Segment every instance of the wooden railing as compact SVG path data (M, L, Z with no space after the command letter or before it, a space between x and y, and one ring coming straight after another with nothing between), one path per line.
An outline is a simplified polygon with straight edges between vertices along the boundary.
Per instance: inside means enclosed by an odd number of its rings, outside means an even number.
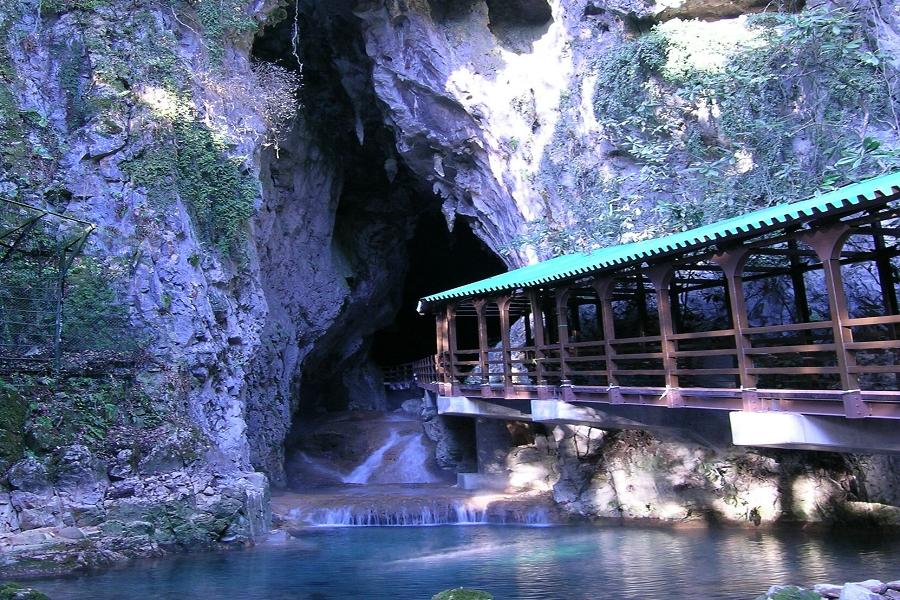
M894 265L900 261L900 230L893 225L900 216L900 207L886 205L843 218L778 232L725 247L716 245L655 258L651 264L631 264L617 270L578 274L563 282L449 302L437 319L437 346L440 351L433 378L442 393L505 399L543 398L734 410L786 410L851 417L900 418L900 309ZM721 310L711 318L686 311L678 294L699 293L709 295L714 288ZM850 301L844 272L857 273L861 263L872 282L862 284L874 290L878 303ZM817 278L817 306L812 311L806 279ZM790 288L757 288L773 277L783 278ZM756 291L756 311L748 309L748 290ZM880 303L882 316L860 316L869 312ZM775 311L764 304L775 301Z

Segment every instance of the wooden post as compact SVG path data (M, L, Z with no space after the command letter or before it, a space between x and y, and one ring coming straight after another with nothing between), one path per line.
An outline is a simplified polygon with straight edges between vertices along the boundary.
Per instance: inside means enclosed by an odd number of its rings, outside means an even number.
M443 380L442 374L443 372L442 362L443 364L442 356L444 352L444 314L440 313L434 315L435 329L436 333L435 358L436 379L438 382Z
M559 349L560 377L561 377L560 386L563 400L570 401L572 398L572 382L569 377L567 362L567 348L569 341L567 301L569 297L569 288L561 288L556 291L555 300L559 339L558 343Z
M533 322L533 333L535 349L534 355L537 390L539 399L543 399L550 396L545 373L544 361L546 356L544 351L545 339L545 335L543 309L540 301L539 292L531 290L528 294Z
M722 268L726 281L726 288L732 320L732 327L735 331L734 335L738 370L744 411L761 411L763 407L759 399L757 389L757 377L749 372L753 367L752 357L746 352L753 346L747 333L750 329L745 297L743 290L743 272L746 261L750 255L749 249L744 247L737 247L712 257L713 262Z
M608 395L611 403L618 404L624 402L619 386L618 378L615 372L616 366L615 357L616 351L614 343L615 337L614 315L611 301L615 280L610 278L599 278L594 280L593 285L597 295L600 308L600 316L602 323L606 367L607 371Z
M803 274L803 266L797 253L799 250L795 239L791 238L787 242L790 266L789 268L793 291L795 308L797 315L798 322L810 322L811 318L807 295L806 283Z
M448 371L450 360L449 329L449 317L447 308L445 306L445 310L435 315L435 319L437 336L436 369L436 375L438 390L441 395L450 395L449 384L452 382L451 375Z
M485 316L487 300L483 299L478 299L473 301L477 317L478 336L479 344L479 364L481 371L481 396L487 398L492 396L491 392L489 366L489 344L487 332L486 315Z
M900 313L900 309L894 283L893 270L887 250L883 235L879 233L874 233L873 238L876 257L875 261L883 303L886 315L896 315ZM891 338L897 341L900 330L895 322L889 326ZM895 386L900 386L900 373L894 373ZM891 354L896 362L896 351L892 349ZM880 221L874 225L880 226Z
M509 296L502 296L496 300L500 317L500 322L503 376L504 393L507 398L513 396L512 368L512 363L511 356L512 352L510 336L510 316L509 311L512 298Z
M900 310L898 307L898 299L894 285L892 269L890 258L887 253L883 235L876 232L873 236L876 255L876 264L883 301L887 315L896 315Z
M677 361L674 354L676 350L676 342L670 337L675 334L669 288L674 271L671 265L660 265L651 268L648 273L656 294L660 329L661 347L663 365L668 406L673 408L683 406L683 400L678 389L679 387L678 377L676 373Z
M647 311L646 294L643 282L643 276L641 271L636 271L636 278L635 298L637 301L638 323L638 337L645 337L648 335L646 327L649 319L649 315Z
M448 353L447 362L449 388L447 395L459 395L459 383L456 378L458 371L457 363L458 342L456 324L456 304L449 304L446 308L447 336Z
M850 418L860 418L872 415L871 411L862 399L857 374L852 370L856 363L853 351L846 346L854 341L852 329L845 324L849 317L840 264L840 257L843 246L852 231L845 223L798 234L798 238L812 247L822 262L832 324L833 337L836 348L836 358L843 394L845 417Z

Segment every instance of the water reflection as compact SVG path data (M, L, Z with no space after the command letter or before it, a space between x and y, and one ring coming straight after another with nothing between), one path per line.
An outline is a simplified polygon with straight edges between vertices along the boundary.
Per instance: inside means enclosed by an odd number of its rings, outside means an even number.
M764 533L759 531L673 530L608 526L591 528L445 527L417 528L318 529L309 531L303 541L239 551L142 562L93 575L44 581L37 584L56 600L141 598L210 600L225 597L253 600L289 598L333 599L364 597L371 600L428 598L438 590L463 585L491 590L498 600L555 600L559 598L609 598L657 600L680 598L729 599L752 598L773 583L839 582L870 577L897 578L900 564L900 541L843 535L814 536L797 532Z

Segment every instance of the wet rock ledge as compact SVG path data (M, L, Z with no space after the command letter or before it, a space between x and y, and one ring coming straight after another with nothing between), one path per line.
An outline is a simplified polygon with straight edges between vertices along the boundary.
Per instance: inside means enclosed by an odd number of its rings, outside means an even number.
M849 582L842 585L828 584L816 584L811 590L795 586L776 585L771 587L766 594L760 596L755 600L900 600L900 580L885 582L875 579L870 579L865 581L855 582Z

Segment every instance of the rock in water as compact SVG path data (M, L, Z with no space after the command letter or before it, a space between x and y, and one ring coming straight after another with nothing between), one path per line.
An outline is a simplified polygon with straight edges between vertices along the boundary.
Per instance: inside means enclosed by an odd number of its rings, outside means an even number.
M844 585L838 600L883 600L883 597L871 591L862 585L855 583L848 583Z
M493 596L487 592L476 590L461 588L457 588L441 592L432 597L432 600L493 600Z
M818 584L813 587L815 592L819 594L825 598L839 598L842 590L842 586L830 584Z
M876 594L882 594L886 591L887 587L882 581L875 579L871 579L858 582L853 582L853 585L858 585L865 588L870 591Z

